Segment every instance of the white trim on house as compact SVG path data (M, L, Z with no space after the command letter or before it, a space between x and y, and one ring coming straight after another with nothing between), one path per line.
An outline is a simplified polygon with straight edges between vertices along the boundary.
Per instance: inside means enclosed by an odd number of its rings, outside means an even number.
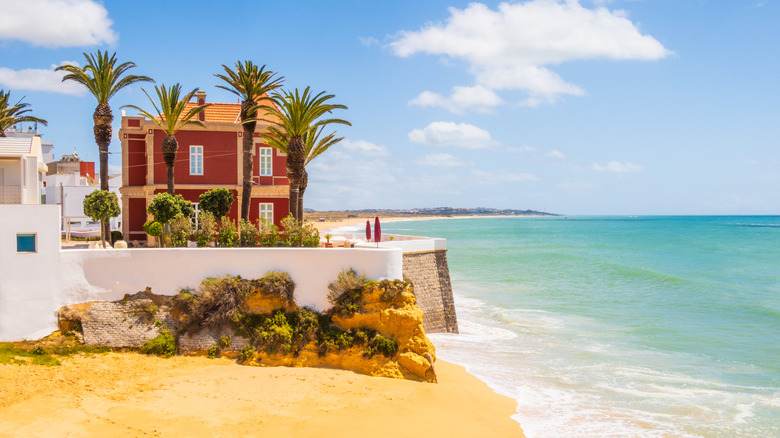
M189 148L190 153L189 157L190 167L190 175L195 175L200 176L204 175L204 153L202 145L191 145Z

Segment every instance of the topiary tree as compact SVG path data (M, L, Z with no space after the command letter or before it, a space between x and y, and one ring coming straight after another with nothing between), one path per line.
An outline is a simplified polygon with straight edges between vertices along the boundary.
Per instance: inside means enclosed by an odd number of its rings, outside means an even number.
M229 190L224 188L219 188L210 190L200 195L199 199L201 211L208 211L218 218L225 216L230 212L231 205L234 201L233 193Z
M83 206L84 213L89 216L95 221L101 221L101 240L105 249L105 241L106 237L104 232L107 228L106 223L111 217L117 217L121 212L116 194L106 190L95 190L83 200Z
M143 226L144 231L149 235L153 237L157 237L161 235L163 231L162 225L158 222L154 220L148 220Z

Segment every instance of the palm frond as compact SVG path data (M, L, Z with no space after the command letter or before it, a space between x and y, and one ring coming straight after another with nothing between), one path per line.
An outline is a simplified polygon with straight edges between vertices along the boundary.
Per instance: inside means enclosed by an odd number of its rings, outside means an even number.
M29 115L24 115L32 111L29 104L22 102L23 96L16 104L10 105L10 90L6 92L0 89L0 134L7 129L16 124L22 122L36 122L47 126L47 120Z
M131 108L136 110L145 117L150 119L168 135L173 135L182 128L188 125L206 126L196 119L197 115L206 109L210 104L192 106L185 114L185 108L199 90L197 87L182 97L181 96L181 84L177 83L168 88L163 83L159 86L155 85L155 89L159 106L146 90L142 89L149 99L156 113L156 115L137 106L133 105L126 105L121 108Z
M128 62L117 65L116 53L110 56L107 51L103 52L98 50L96 54L83 53L86 63L83 67L72 65L61 65L54 70L67 72L62 81L70 80L84 85L95 97L99 104L106 104L117 92L131 84L138 82L155 82L150 78L145 76L126 74L130 69L136 67L136 63Z

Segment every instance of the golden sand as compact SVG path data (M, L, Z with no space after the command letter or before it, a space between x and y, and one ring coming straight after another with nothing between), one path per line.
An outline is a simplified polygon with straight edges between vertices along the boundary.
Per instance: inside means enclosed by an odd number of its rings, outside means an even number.
M139 436L175 437L261 436L318 437L342 436L395 437L523 437L520 427L511 417L517 404L511 399L497 394L461 367L441 361L437 361L438 384L366 376L347 371L320 368L254 367L237 365L233 360L181 356L165 359L132 353L110 353L102 355L77 356L64 359L61 366L0 365L0 436L134 437Z

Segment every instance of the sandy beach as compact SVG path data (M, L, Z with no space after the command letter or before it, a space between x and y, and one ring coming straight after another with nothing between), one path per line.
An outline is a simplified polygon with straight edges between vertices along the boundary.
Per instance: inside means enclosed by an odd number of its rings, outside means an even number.
M437 362L438 384L372 377L341 370L317 368L257 367L237 365L233 360L181 356L165 359L133 353L110 353L65 358L60 366L0 365L0 437L66 436L71 437L106 436L208 437L259 436L346 436L403 437L410 436L443 437L467 436L522 437L522 430L510 416L515 413L516 401L495 393L461 367L441 361Z

